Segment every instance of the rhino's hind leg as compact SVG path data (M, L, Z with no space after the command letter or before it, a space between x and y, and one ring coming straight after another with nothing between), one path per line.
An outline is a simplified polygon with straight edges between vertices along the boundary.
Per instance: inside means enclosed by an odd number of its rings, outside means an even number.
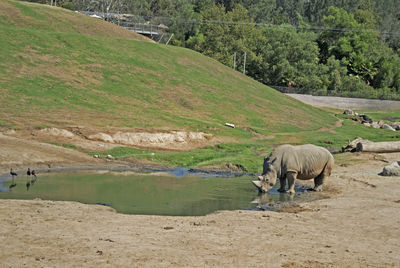
M322 191L322 186L324 182L325 178L326 177L325 172L323 172L315 178L314 179L314 186L313 190L316 191Z
M285 192L286 180L286 178L279 178L280 184L280 188L277 190L282 193Z
M286 192L290 194L295 194L295 188L294 190L295 182L295 181L297 177L297 173L295 172L288 172L286 176L286 177L288 181L288 190Z

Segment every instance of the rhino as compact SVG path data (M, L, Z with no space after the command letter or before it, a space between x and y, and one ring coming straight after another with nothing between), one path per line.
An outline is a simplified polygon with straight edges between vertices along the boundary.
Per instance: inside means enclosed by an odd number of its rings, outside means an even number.
M273 150L269 156L264 159L262 175L255 181L252 183L262 192L266 192L275 185L277 178L280 180L280 185L279 192L285 192L291 194L295 193L294 187L296 179L305 180L314 179L314 186L313 190L318 191L322 191L322 185L327 177L330 176L334 163L333 155L325 148L309 144L294 146L286 144L287 145L282 145ZM286 182L286 178L288 182L288 190L285 190Z

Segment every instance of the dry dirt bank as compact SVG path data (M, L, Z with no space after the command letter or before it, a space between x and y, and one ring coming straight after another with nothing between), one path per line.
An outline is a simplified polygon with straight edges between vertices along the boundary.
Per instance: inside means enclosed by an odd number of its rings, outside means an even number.
M386 163L374 160L372 155L358 155L366 161L344 167L337 166L327 184L325 193L329 198L302 204L290 211L297 213L262 211L224 211L201 217L172 217L116 214L111 208L69 202L0 200L0 267L207 267L211 266L222 267L400 267L400 177L387 178L376 175ZM48 148L33 142L9 139L0 135L1 169L6 170L11 160L21 164L34 164L33 160L50 161L55 157L59 164L66 165L94 161L79 153L52 146ZM400 159L400 154L384 154L389 161ZM22 150L19 154L10 152L4 159L6 148L10 151ZM17 158L22 152L24 157Z

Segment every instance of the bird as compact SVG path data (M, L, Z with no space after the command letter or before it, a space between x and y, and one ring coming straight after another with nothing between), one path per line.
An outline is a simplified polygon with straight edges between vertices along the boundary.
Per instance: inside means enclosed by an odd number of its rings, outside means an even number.
M12 168L10 170L10 174L12 177L13 179L14 177L15 176L19 175L15 172L14 172Z
M12 175L12 183L9 187L9 189L10 189L16 186L16 183L14 181L14 177L18 175L16 172L15 173L11 167L10 172L11 177Z
M37 178L35 170L33 170L32 169L31 174L34 178L31 180L31 185L32 185L36 182Z
M27 184L26 182L27 191L28 191L31 184L29 177L30 177L31 173L31 171L29 167L26 174L27 174Z

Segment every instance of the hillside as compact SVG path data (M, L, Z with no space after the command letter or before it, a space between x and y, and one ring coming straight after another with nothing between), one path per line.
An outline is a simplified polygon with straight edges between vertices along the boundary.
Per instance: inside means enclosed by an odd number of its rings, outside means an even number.
M341 133L332 136L335 123L338 119L327 113L288 97L211 59L191 50L144 41L146 39L109 23L55 7L8 0L1 0L0 5L0 124L1 130L13 129L32 137L36 135L33 130L55 127L64 128L75 126L89 127L104 132L123 130L133 132L201 131L221 138L209 144L227 141L248 144L241 147L231 147L217 150L231 153L230 159L234 160L238 152L253 146L255 151L270 149L267 144L311 142L321 144L341 144L359 134L354 134L360 126L349 123L345 124ZM219 155L204 153L207 160L220 157L226 158L226 154ZM239 127L234 129L225 127L226 121ZM186 163L175 159L173 163L178 165ZM247 157L255 158L252 150ZM168 161L170 155L158 161ZM189 165L197 165L194 159ZM119 153L125 156L130 153ZM381 139L386 136L379 134ZM208 144L203 142L200 147Z
M134 127L175 128L215 126L230 122L243 126L260 128L262 130L277 131L288 128L311 129L330 124L333 120L317 110L286 97L208 58L189 50L146 42L135 41L137 36L112 24L65 10L46 6L12 1L1 1L1 42L1 67L0 85L3 92L1 114L4 121L17 119L26 125L43 124L51 125L84 123L103 126L108 125ZM296 116L310 118L306 122L297 120Z

